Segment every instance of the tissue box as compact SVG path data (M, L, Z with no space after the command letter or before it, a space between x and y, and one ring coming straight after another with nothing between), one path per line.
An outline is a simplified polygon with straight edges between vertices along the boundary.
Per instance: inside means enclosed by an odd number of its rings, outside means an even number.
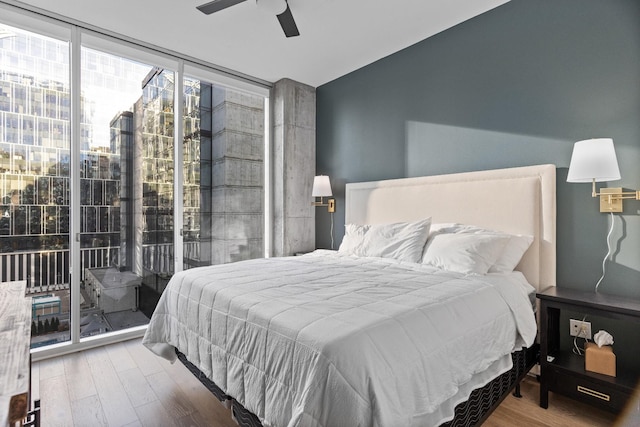
M586 343L585 348L585 370L615 377L616 375L616 357L611 346L598 347L598 345L594 343Z

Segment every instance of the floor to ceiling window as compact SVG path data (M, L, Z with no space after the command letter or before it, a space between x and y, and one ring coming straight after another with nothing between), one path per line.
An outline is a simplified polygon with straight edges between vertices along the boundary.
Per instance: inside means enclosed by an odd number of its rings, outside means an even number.
M86 338L146 324L170 278L179 270L264 256L265 163L265 109L267 89L249 90L232 88L230 77L223 77L225 84L216 83L216 72L194 72L184 78L179 60L162 56L155 62L154 53L111 40L102 35L80 31L81 48L77 68L71 62L71 42L44 36L31 26L26 30L0 20L0 262L0 282L26 280L33 303L32 348L71 341L73 346ZM79 105L77 119L73 112L72 103ZM78 246L79 262L72 254Z
M225 263L264 256L264 193L265 99L261 96L247 94L202 80L184 78L184 138L183 147L184 171L183 175L184 191L183 235L184 239L184 269L207 265Z
M0 26L0 282L26 280L29 291L33 298L32 346L39 346L70 340L69 245L70 125L69 44L65 42L5 25Z

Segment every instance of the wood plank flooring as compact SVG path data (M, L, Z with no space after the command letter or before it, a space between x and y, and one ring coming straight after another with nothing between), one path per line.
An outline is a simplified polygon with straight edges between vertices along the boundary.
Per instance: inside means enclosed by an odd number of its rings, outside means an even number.
M41 399L43 426L190 426L237 427L227 409L179 362L172 364L154 355L142 346L140 338L133 340L34 363L32 373L32 395ZM489 427L530 426L539 427L593 427L614 425L615 417L611 414L597 410L558 395L550 394L550 406L548 410L541 409L538 405L539 386L535 379L529 377L522 385L523 398L508 397L483 425Z
M172 364L154 355L141 345L141 339L137 339L34 363L32 369L32 395L41 398L42 426L196 426L237 427L228 410L179 362Z

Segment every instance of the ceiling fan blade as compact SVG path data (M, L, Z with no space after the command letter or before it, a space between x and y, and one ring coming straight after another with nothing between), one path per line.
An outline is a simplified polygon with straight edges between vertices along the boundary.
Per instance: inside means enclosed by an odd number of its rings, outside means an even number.
M197 6L197 9L206 14L211 14L240 3L247 0L213 0L213 1Z
M286 36L286 37L290 37L299 36L300 34L288 4L287 3L287 7L285 11L277 16L280 24Z

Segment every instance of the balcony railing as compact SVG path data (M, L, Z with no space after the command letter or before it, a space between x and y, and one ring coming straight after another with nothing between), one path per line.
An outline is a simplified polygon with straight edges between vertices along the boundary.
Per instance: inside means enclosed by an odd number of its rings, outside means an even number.
M0 282L26 280L30 292L45 292L69 288L70 278L70 253L68 249L58 250L0 253ZM174 256L173 243L157 245L144 245L142 251L143 269L159 274L172 275L174 271L173 260ZM81 249L80 260L81 264L80 273L80 280L84 282L85 268L103 268L119 264L119 247L102 247L100 248L87 248ZM185 242L184 247L185 263L189 264L188 260L195 260L199 258L200 246L199 242ZM188 268L194 265L184 265Z

